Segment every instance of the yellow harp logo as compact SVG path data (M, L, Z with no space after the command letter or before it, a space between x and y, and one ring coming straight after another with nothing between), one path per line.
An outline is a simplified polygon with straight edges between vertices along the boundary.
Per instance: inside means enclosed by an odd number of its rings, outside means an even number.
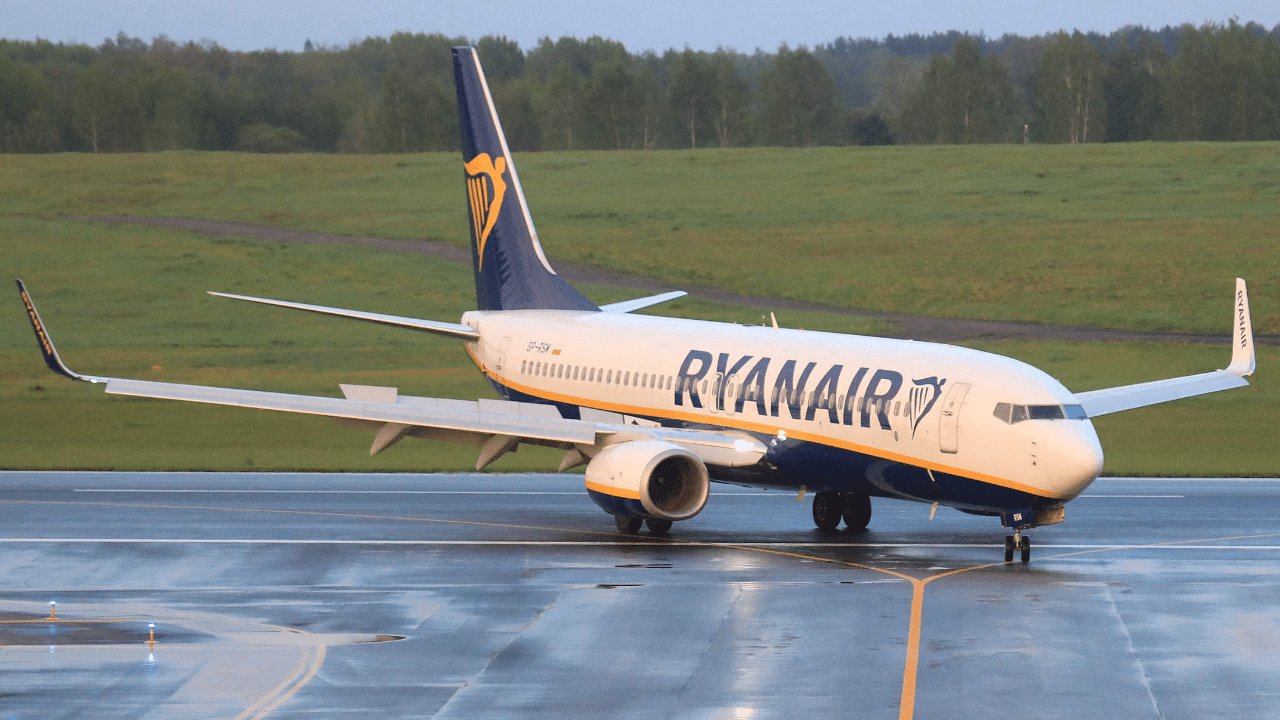
M506 158L500 156L495 161L486 153L482 153L463 165L467 175L467 189L478 259L478 269L483 263L485 243L495 225L501 208L506 186L502 176L506 168Z

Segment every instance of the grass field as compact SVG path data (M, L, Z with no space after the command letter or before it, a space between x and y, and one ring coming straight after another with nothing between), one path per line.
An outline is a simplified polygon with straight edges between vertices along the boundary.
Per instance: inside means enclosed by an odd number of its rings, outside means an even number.
M548 256L661 279L677 285L707 285L752 294L947 317L1010 319L1122 328L1222 332L1221 313L1211 301L1229 293L1233 277L1246 276L1254 286L1254 326L1260 334L1280 334L1280 303L1273 301L1280 270L1280 143L1079 145L1075 146L938 146L527 154L515 159ZM297 229L467 243L458 157L451 153L408 156L253 156L213 153L167 153L144 155L7 157L0 173L0 207L6 215L134 214L229 219Z
M707 152L535 154L517 158L547 255L656 277L753 293L927 314L1225 332L1232 277L1249 277L1256 332L1280 332L1275 290L1280 261L1280 145L1132 145L1134 146L838 149ZM405 394L463 397L493 396L455 341L240 304L203 294L216 289L438 319L453 320L474 303L470 270L435 258L352 247L290 245L69 220L65 217L98 213L216 218L354 234L466 241L457 157L440 155L400 157L181 155L6 157L0 168L0 237L4 271L27 282L67 362L81 372L336 396L338 382L396 385ZM475 449L411 440L369 459L370 433L344 430L327 420L274 413L103 396L101 389L56 378L44 368L15 292L0 308L0 468L439 470L473 467ZM1279 352L1263 347L1253 387L1097 419L1110 474L1280 475L1272 434L1280 415ZM1037 364L1077 391L1202 371L1225 365L1228 349L1190 345L1044 342L980 345ZM657 313L758 323L761 310L684 299L655 308ZM885 326L836 315L785 313L783 324L843 332L884 333ZM494 469L555 469L560 454L523 448L497 462ZM623 299L625 290L584 288L598 302Z

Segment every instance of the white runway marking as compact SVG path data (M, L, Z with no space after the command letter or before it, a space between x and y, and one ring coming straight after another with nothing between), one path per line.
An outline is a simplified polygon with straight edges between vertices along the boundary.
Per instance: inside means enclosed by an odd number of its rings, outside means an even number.
M1128 498L1132 499L1136 498L1147 499L1160 499L1164 498L1171 499L1184 499L1184 495L1133 494L1132 494L1083 494L1076 499L1087 498Z
M683 547L840 548L978 548L985 549L1003 546L998 543L836 543L802 542L715 542L674 540L669 542L654 541L583 541L483 540L309 539L261 539L249 538L229 539L207 538L0 538L0 543L9 544L229 544L333 545L366 546L390 545L401 546L526 546L533 547L556 546L591 547L647 546ZM1036 544L1036 550L1115 550L1124 549L1147 550L1247 550L1280 551L1280 545L1227 545L1175 543L1171 544Z
M187 489L168 488L160 489L115 488L76 488L73 492L82 493L186 494L309 494L332 495L358 494L377 495L584 495L586 490L564 491L508 491L504 490L482 491L460 490L337 490L315 489L212 489L205 488ZM762 497L792 500L788 494L769 494L758 492L742 492L738 493L713 493L717 497Z

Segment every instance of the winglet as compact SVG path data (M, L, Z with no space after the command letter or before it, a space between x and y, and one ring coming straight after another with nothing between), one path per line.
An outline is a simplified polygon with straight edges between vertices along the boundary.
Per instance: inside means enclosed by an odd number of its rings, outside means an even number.
M1243 377L1251 375L1256 368L1256 361L1246 285L1243 279L1237 277L1234 307L1233 349L1231 364L1226 368L1227 372Z
M77 381L94 382L105 382L104 378L81 375L70 370L63 362L58 354L50 337L37 311L23 282L15 278L16 283L34 331L44 359L49 368L56 373Z

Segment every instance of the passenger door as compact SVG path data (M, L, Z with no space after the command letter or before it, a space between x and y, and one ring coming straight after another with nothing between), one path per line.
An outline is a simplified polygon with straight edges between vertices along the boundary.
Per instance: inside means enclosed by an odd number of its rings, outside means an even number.
M943 401L940 417L939 444L941 452L954 454L958 452L958 424L959 414L965 398L971 386L967 383L955 383L949 389Z

